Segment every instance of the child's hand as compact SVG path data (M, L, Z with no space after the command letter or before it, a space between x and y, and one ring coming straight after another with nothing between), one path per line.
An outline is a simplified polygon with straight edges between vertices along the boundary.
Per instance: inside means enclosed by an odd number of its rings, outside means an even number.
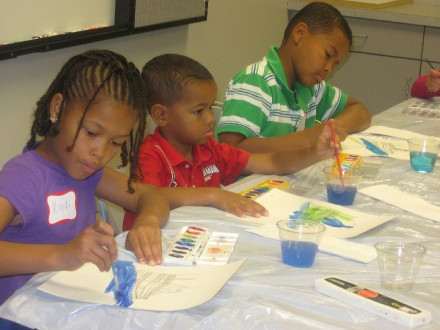
M428 75L426 79L426 82L427 90L432 93L435 93L440 90L440 70L438 70L430 69Z
M69 242L60 246L59 252L61 253L59 257L64 266L60 269L70 270L74 270L80 267L87 262L92 262L98 267L100 271L107 271L110 269L112 262L117 260L117 246L114 237L114 230L110 225L102 221L99 221L95 224L85 229L76 238Z
M256 202L240 195L236 193L228 191L219 188L214 191L215 196L214 199L216 201L214 206L222 210L230 213L240 217L244 217L248 215L259 218L259 217L268 215L268 212L263 206Z
M159 226L147 224L135 224L132 229L128 232L125 245L127 249L134 252L139 262L145 264L152 265L150 266L161 264L162 262L162 245L161 240L162 236L161 231Z
M342 130L337 130L334 128L338 125L335 125L335 121L332 119L327 121L315 145L316 152L317 152L320 159L323 160L330 158L335 157L340 153L341 148L340 141L340 137L338 132Z

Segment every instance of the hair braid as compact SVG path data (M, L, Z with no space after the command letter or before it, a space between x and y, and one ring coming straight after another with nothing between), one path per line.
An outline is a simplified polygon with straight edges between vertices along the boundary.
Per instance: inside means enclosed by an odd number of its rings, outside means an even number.
M139 71L132 63L127 61L123 56L107 50L92 50L72 57L63 67L49 87L45 94L39 99L34 115L30 136L26 146L30 149L36 148L37 137L52 137L58 135L58 125L50 122L50 104L55 94L59 93L63 95L63 102L58 116L61 121L66 102L80 102L86 104L72 144L66 150L71 151L74 147L80 131L82 123L88 111L98 94L102 93L119 103L127 105L138 112L138 124L131 130L129 141L123 144L121 150L121 167L125 166L130 162L131 166L128 183L128 192L134 192L131 184L136 177L136 171L138 167L138 154L145 132L147 110L144 105L144 98L142 84Z

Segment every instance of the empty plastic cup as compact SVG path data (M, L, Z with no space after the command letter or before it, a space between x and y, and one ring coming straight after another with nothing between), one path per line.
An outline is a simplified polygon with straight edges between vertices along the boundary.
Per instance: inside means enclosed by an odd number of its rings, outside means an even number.
M403 242L386 241L375 244L378 258L378 262L381 280L381 285L386 289L394 291L409 291L414 285L420 264L426 252L426 248L420 244Z

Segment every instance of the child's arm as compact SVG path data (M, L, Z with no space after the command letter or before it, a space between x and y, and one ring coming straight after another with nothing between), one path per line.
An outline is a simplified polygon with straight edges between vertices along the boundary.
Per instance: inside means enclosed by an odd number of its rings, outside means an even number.
M301 149L305 147L312 147L320 136L326 123L320 123L304 130L276 137L258 138L247 138L242 134L230 132L219 133L219 141L247 151L253 153L270 153L276 151L287 150L296 148ZM363 104L348 96L347 105L335 119L334 128L338 134L340 141L346 140L346 135L363 130L369 127L371 123L371 114Z
M332 141L332 137L329 122L326 122L321 134L313 146L300 149L293 149L270 153L252 153L246 166L242 174L250 174L255 173L284 175L293 173L305 168L320 161L336 156L335 151L335 147L340 149L339 141L341 141L335 130L335 138L337 145L335 146Z
M349 96L345 108L334 118L336 125L333 126L339 126L345 129L346 133L349 134L359 132L369 127L371 123L372 115L364 104ZM343 138L345 139L345 135ZM343 139L340 140L343 141Z
M95 192L97 196L104 198L138 215L134 225L127 235L126 244L126 248L134 252L139 262L143 263L147 263L151 265L160 264L162 260L161 227L165 224L168 219L170 210L169 203L158 191L158 189L152 186L133 183L134 193L129 193L127 183L128 177L106 166L102 177Z
M233 192L227 191L220 188L198 187L192 188L175 187L171 188L160 188L160 192L169 200L172 208L188 205L197 206L212 206L240 217L248 215L255 217L267 216L268 214L266 209L258 203Z
M107 271L110 269L112 260L116 260L117 254L116 242L113 237L114 232L110 225L100 222L86 229L77 237L71 241L61 245L49 244L25 244L0 241L0 265L7 265L7 267L0 267L0 276L8 276L22 274L29 274L41 272L65 270L75 270L87 262L92 262L102 271ZM0 196L0 233L13 221L17 213L14 207L4 198Z
M247 137L239 133L231 132L224 132L219 134L219 142L228 144L234 147L242 149L252 153L270 153L275 151L288 150L295 148L301 149L305 147L311 147L322 130L321 124L304 130L280 136L274 137L258 138L260 137Z
M193 188L176 187L170 188L156 188L151 186L138 184L137 189L144 189L154 190L155 194L160 193L169 202L171 209L186 205L197 206L212 206L241 217L248 215L255 217L267 216L268 212L263 206L238 194L218 188L197 187ZM160 264L161 260L160 227L156 218L149 218L148 214L145 215L139 214L136 219L132 228L127 235L126 247L130 250L134 251L140 262L145 262L151 265ZM147 242L147 244L143 244L139 242Z

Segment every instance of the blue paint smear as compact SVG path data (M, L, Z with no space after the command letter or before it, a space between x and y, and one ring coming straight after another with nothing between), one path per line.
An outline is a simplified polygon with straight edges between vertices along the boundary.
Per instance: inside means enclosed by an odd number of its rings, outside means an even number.
M372 143L368 141L363 138L360 138L360 139L364 144L367 148L369 150L374 153L378 155L384 156L388 156L388 153L387 153Z
M338 219L334 217L332 218L323 218L325 219L321 222L324 224L334 227L349 228L353 228L353 226L349 226L344 224L343 222Z
M345 225L342 221L335 217L324 217L324 219L320 222L322 223L329 226L343 228L353 228L353 226ZM304 202L299 208L299 210L295 211L293 211L293 213L289 215L289 219L292 220L300 219L303 217L304 213L305 210L310 207L310 202Z
M116 300L116 305L122 307L127 307L133 304L132 296L132 292L136 281L137 276L135 268L132 262L126 261L118 261L114 263L114 269L116 270L116 274L118 278L119 286L119 292L117 292L114 280L113 278L110 283L106 289L105 293L113 292Z
M289 219L292 220L298 219L302 217L303 213L303 211L310 207L310 202L304 202L299 208L299 210L295 211L290 215L289 214Z

